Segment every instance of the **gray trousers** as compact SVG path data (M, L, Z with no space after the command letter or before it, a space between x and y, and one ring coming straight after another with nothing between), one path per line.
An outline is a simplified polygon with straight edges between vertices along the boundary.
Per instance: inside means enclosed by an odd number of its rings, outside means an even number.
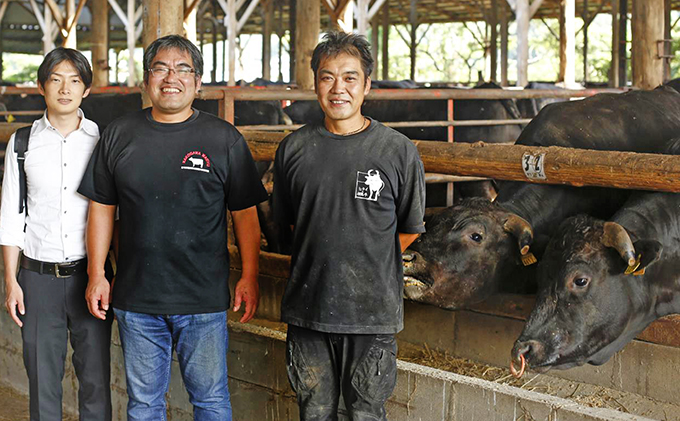
M30 421L62 421L62 383L69 336L74 351L72 360L79 383L78 397L80 421L111 421L110 367L110 342L112 317L105 321L94 318L88 311L85 296L88 278L85 272L66 278L60 278L23 269L19 270L18 281L23 291L26 314L20 317L22 321L23 357L29 380Z
M287 341L287 370L290 384L298 399L301 421L337 421L340 396L342 396L349 419L353 421L387 421L384 405L394 390L397 379L397 369L396 362L397 344L394 334L337 334L321 332L288 324Z

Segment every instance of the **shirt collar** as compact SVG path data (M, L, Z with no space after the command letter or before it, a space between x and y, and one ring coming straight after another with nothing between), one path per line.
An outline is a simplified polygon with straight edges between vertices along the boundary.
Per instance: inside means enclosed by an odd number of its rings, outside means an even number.
M83 111L79 108L77 112L79 117L81 118L80 124L77 130L81 129L87 134L91 136L99 136L99 131L98 126L92 121L86 118ZM44 113L42 118L36 121L35 134L39 133L46 129L50 128L56 130L49 121L47 115L47 109Z

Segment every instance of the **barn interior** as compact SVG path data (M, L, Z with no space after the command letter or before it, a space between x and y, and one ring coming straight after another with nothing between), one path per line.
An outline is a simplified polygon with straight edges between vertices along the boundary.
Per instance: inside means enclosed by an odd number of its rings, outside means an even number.
M506 88L492 92L469 89L450 89L456 81L423 89L375 89L368 98L372 100L445 101L443 116L426 123L442 128L441 142L415 137L427 172L441 181L483 179L529 181L520 160L527 152L539 156L543 149L504 144L483 148L456 141L465 123L453 118L457 102L468 100L526 99L547 97L582 98L605 92L624 92L631 89L652 89L672 78L672 31L678 21L679 0L183 0L4 0L0 1L0 53L44 54L59 44L89 52L95 73L93 94L137 94L144 90L133 75L114 87L110 81L120 62L127 61L126 69L135 67L135 50L168 33L183 34L200 46L221 42L222 50L211 48L212 62L222 64L206 71L211 81L223 80L222 86L205 87L199 99L216 102L215 112L241 129L256 160L269 161L285 132L300 125L238 124L239 102L268 100L288 104L292 101L315 100L309 53L325 30L337 29L366 35L374 46L376 65L373 80L389 80L390 53L389 33L396 31L410 50L409 79L421 85L428 81L417 79L417 51L423 28L431 24L484 22L480 43L485 45L487 66L480 78ZM535 295L502 293L465 309L452 311L405 299L405 329L400 334L399 384L387 407L390 420L544 419L549 420L680 420L680 399L673 387L680 379L680 318L671 315L657 320L605 364L529 374L518 380L509 373L510 352L534 305ZM229 377L235 420L298 420L298 409L285 372L285 324L280 323L280 304L290 264L289 256L264 251L260 259L260 285L262 296L255 321L239 324L237 315L230 314ZM680 192L680 160L672 157L662 160L618 152L593 154L556 150L560 169L549 173L549 183ZM528 84L530 25L543 25L546 19L558 19L559 71L553 79L568 89L563 92L521 89ZM611 69L606 86L586 86L589 74L576 75L576 48L584 48L583 61L588 61L588 27L597 15L611 15ZM22 361L20 332L4 311L0 315L0 382L19 402L29 389ZM266 88L236 87L237 41L241 34L263 34L261 69L257 69L262 79L283 82ZM112 343L112 390L114 394L114 419L125 419L125 378L119 338L115 334ZM192 410L175 360L168 399L169 420L192 420ZM74 414L77 409L77 382L69 356L64 384L65 413ZM22 113L9 109L0 113L15 120L0 124L0 139L5 144L16 129L28 124L15 119ZM2 87L2 97L37 94L35 87ZM230 249L232 265L231 289L239 278L238 256L232 235ZM288 74L282 75L282 48L273 49L273 42L286 46ZM446 206L455 203L453 184L446 183ZM576 46L576 20L582 21L582 45ZM423 121L394 122L393 127L423 126ZM509 55L514 57L517 69L509 69ZM440 40L454 48L457 40Z

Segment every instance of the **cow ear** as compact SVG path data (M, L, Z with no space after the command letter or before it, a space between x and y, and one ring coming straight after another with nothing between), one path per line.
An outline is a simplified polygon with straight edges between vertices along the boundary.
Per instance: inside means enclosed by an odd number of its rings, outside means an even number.
M653 240L639 240L634 243L635 252L639 256L640 264L635 270L634 275L640 275L644 274L646 268L650 266L654 263L659 260L663 251L663 245L657 241Z

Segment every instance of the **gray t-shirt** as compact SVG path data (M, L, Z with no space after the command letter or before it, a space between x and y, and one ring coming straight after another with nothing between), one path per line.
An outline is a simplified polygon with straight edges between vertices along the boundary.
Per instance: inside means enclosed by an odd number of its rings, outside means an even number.
M293 325L325 332L357 334L387 334L399 332L403 327L403 274L398 233L421 233L425 231L423 220L425 201L424 169L415 145L407 137L371 119L370 127L357 135L341 136L332 134L321 124L304 127L285 138L277 150L274 172L274 211L280 224L294 225L294 235L291 273L282 302L282 320Z

